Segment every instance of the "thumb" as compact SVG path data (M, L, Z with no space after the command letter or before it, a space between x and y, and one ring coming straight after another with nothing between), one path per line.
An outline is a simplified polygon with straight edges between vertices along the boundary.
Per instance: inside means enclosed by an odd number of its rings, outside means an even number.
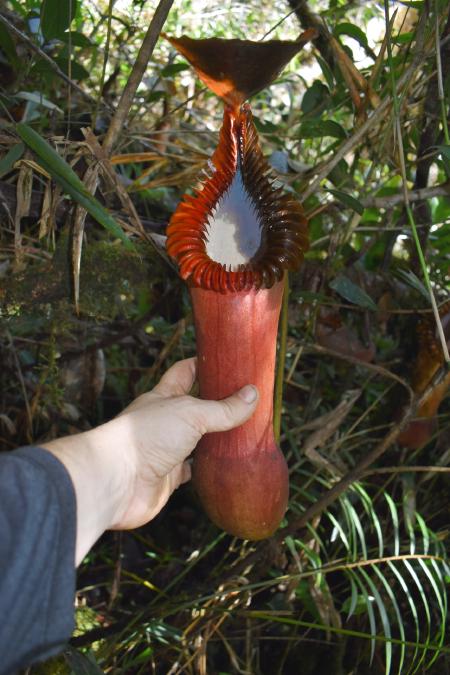
M259 396L257 388L253 385L246 385L236 393L225 399L218 401L197 400L198 406L198 413L200 418L203 433L225 431L241 425L251 417L256 408Z

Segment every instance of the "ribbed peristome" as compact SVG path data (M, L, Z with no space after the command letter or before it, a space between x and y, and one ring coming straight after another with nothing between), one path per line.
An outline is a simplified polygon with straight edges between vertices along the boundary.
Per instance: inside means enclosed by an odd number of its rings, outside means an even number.
M282 279L285 270L293 270L299 266L308 247L307 224L301 205L295 200L273 185L275 179L262 153L249 104L234 107L226 107L218 146L205 172L206 176L192 196L186 194L171 219L167 232L167 251L178 263L181 277L195 286L222 292L233 292L258 288L269 288ZM234 269L229 265L211 259L207 251L208 225L210 217L219 202L227 193L238 171L240 172L243 187L255 213L261 230L260 246L248 261Z

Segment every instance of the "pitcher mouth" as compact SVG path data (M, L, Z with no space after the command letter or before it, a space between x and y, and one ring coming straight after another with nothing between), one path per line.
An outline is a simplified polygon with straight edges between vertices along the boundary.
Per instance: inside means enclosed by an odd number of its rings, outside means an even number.
M249 105L245 104L237 108L226 107L218 146L206 171L206 177L192 196L186 194L171 219L167 232L167 251L178 263L181 277L193 285L221 292L230 292L262 287L269 288L282 279L285 271L294 269L299 266L308 247L307 224L301 205L273 185L274 178L261 150Z

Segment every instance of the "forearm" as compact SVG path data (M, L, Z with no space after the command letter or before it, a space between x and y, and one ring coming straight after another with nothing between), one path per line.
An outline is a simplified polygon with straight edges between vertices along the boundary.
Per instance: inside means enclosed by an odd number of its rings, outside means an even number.
M95 542L105 531L113 526L123 505L128 486L127 463L119 460L117 442L118 422L114 421L93 430L49 442L41 446L53 454L66 468L72 481L76 497L77 511L76 542L76 565L78 565ZM126 453L128 448L123 447L121 452Z

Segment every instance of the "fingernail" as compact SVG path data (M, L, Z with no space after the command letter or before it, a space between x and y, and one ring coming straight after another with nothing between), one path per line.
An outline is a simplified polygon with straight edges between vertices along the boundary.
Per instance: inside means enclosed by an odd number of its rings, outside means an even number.
M256 388L252 385L245 385L238 393L239 397L247 403L253 403L257 399L258 393Z

